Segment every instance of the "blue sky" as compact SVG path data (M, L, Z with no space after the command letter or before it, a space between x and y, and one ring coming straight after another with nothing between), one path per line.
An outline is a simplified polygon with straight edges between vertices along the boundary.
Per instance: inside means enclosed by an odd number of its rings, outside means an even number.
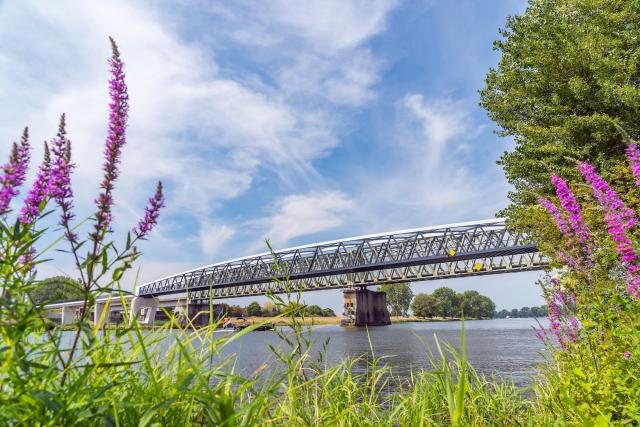
M125 62L131 99L130 123L121 179L117 187L116 232L120 234L136 222L157 178L164 181L168 205L151 240L143 244L142 282L205 264L263 251L266 237L278 248L362 234L492 217L506 202L507 184L495 160L512 142L494 135L495 126L478 106L478 93L488 68L498 62L491 45L508 15L523 12L525 1L337 1L189 2L0 2L0 101L4 107L0 119L1 155L7 156L10 143L27 123L36 142L53 137L59 113L66 112L77 168L74 180L78 217L89 216L99 180L102 149L106 129L108 34L117 39ZM416 292L443 285L464 289L474 288L494 298L500 308L542 304L533 273L521 274L415 284ZM308 293L308 301L337 309L342 305L339 292ZM59 257L40 274L72 273L68 258Z

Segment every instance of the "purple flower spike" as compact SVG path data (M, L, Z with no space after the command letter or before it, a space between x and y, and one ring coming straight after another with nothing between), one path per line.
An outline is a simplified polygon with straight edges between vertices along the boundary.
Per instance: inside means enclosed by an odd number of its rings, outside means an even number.
M565 314L567 303L567 298L566 294L561 288L557 279L553 278L550 280L552 287L549 297L547 297L549 310L548 315L551 331L561 346L565 349L569 348L569 343L577 343L579 331L582 327L578 319L574 316L567 320ZM571 298L573 301L573 294Z
M542 197L538 197L537 199L540 205L546 209L555 221L558 228L563 235L567 236L571 234L571 230L566 219L564 214L560 211L554 203L547 199Z
M605 212L605 217L608 227L608 232L613 242L615 242L619 258L627 269L627 273L625 277L629 294L640 299L640 269L637 264L639 258L634 249L632 241L628 236L628 232L632 226L638 222L634 212L626 206L619 196L608 184L603 178L599 176L592 165L585 162L579 165L578 169L585 179L592 187L594 196L600 203Z
M158 181L158 183L155 195L149 199L149 203L145 209L145 214L138 224L133 230L133 232L138 239L145 239L157 223L160 209L164 206L164 198L162 188L162 183Z
M19 145L14 143L9 162L1 167L2 175L0 178L0 215L8 212L11 201L19 192L19 188L25 181L30 156L29 154L30 148L29 141L28 128L25 128Z
M53 139L51 150L53 154L53 163L50 170L49 187L49 194L56 202L62 211L59 223L66 230L66 238L73 243L77 242L77 235L70 231L71 228L70 223L74 216L72 212L73 206L73 193L71 187L70 177L74 166L71 162L71 144L66 135L66 129L65 114L62 114L60 121L58 135Z
M636 179L636 185L640 187L640 149L634 144L632 144L627 147L626 152L628 158L630 163L631 170L633 175Z
M24 267L25 267L26 272L34 272L34 262L36 255L36 250L33 246L24 252L19 258L18 263Z
M608 184L603 178L598 175L593 166L583 161L578 167L578 169L588 183L592 186L594 197L598 200L605 211L614 214L622 227L628 230L637 222L634 212L626 206L619 196Z
M24 224L30 224L38 217L41 203L46 199L49 194L49 185L51 164L49 148L45 141L44 148L44 158L42 163L39 168L35 181L25 200L19 219Z
M569 223L580 243L586 244L591 240L591 235L589 227L584 220L580 206L577 202L574 195L565 181L561 178L554 175L551 180L556 189L556 193L564 210L569 216ZM591 251L591 247L587 246L589 252Z
M111 193L114 188L114 184L119 175L118 166L120 162L121 151L126 142L126 130L129 108L127 86L125 82L124 65L122 61L115 41L110 37L112 48L112 57L109 62L111 69L111 78L109 82L109 94L111 101L109 105L110 110L108 132L104 154L105 160L103 165L104 177L100 186L103 190L95 201L98 210L95 215L96 221L94 231L91 235L92 240L96 242L101 241L106 233L111 231L111 223L113 218L111 209L113 204Z

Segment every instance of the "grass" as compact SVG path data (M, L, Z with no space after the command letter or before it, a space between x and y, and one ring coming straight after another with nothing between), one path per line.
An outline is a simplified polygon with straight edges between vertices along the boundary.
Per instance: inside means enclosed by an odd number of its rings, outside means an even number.
M233 335L213 334L218 324L213 324L198 330L189 330L168 324L154 330L142 332L139 327L106 329L98 341L86 348L85 359L92 363L83 366L84 374L74 376L73 388L78 391L67 397L77 403L73 405L66 399L58 406L75 408L52 418L53 423L81 425L98 417L113 425L250 425L311 425L315 426L386 425L513 425L527 420L532 414L522 396L522 391L510 383L498 383L479 374L467 363L464 336L460 353L450 345L439 340L435 355L425 347L431 366L428 370L415 371L409 379L402 381L383 365L380 357L345 360L333 367L322 362L323 358L311 355L308 349L292 349L287 355L293 362L282 371L267 375L264 369L247 378L235 374L233 358L222 358L221 353L225 346L247 334L260 323ZM365 372L355 373L354 365L365 362ZM86 393L88 385L99 397ZM300 328L290 333L305 334Z

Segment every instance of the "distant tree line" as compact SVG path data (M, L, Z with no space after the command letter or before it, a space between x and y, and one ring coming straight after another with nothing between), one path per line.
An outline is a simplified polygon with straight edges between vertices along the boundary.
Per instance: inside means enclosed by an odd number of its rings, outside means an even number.
M416 295L411 305L414 316L428 318L438 317L447 318L492 318L495 310L495 304L489 297L482 295L477 291L471 290L460 293L446 287L441 287L436 289L430 294L423 293Z
M520 309L515 308L511 310L502 309L494 314L494 318L519 318L542 317L546 317L548 313L548 309L546 305L544 305L537 307L523 307Z
M279 315L281 313L278 307L271 301L267 301L261 306L256 300L243 307L236 305L221 304L221 311L229 317L233 317L237 318L242 317L271 317ZM290 307L289 308L301 313L303 308L305 316L330 317L335 317L335 312L330 308L322 308L317 305L308 305L310 306Z
M495 311L495 304L490 298L472 290L459 293L448 287L441 287L436 289L430 294L422 293L414 296L409 284L405 283L398 284L384 284L378 290L386 293L389 311L392 316L407 316L410 309L415 316L426 318L440 317L445 318L459 318L463 316L467 318L493 318Z

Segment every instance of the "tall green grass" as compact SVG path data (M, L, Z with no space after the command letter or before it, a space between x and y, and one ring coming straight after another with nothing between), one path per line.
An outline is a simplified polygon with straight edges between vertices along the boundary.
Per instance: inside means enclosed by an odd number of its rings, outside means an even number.
M211 320L208 326L200 329L185 326L169 313L169 322L152 330L144 329L125 311L125 321L132 325L115 327L105 323L107 306L98 324L89 327L85 324L80 338L81 352L63 368L57 360L57 354L69 351L61 345L61 331L48 335L42 331L38 338L32 340L20 363L29 368L24 371L1 371L0 425L71 425L148 426L199 425L244 426L271 425L330 426L527 425L535 420L535 413L518 388L507 382L499 382L478 373L467 362L464 334L460 351L438 340L435 354L424 349L431 365L429 369L414 371L409 380L401 381L384 364L384 359L378 356L347 359L333 366L327 364L322 353L311 354L312 342L308 331L297 319L304 314L304 305L290 304L300 296L292 289L286 296L273 298L291 320L291 326L277 330L283 345L273 349L280 363L247 376L236 373L233 357L223 357L223 349L250 333L259 323L236 333L214 333L219 324ZM366 369L355 369L356 364Z

